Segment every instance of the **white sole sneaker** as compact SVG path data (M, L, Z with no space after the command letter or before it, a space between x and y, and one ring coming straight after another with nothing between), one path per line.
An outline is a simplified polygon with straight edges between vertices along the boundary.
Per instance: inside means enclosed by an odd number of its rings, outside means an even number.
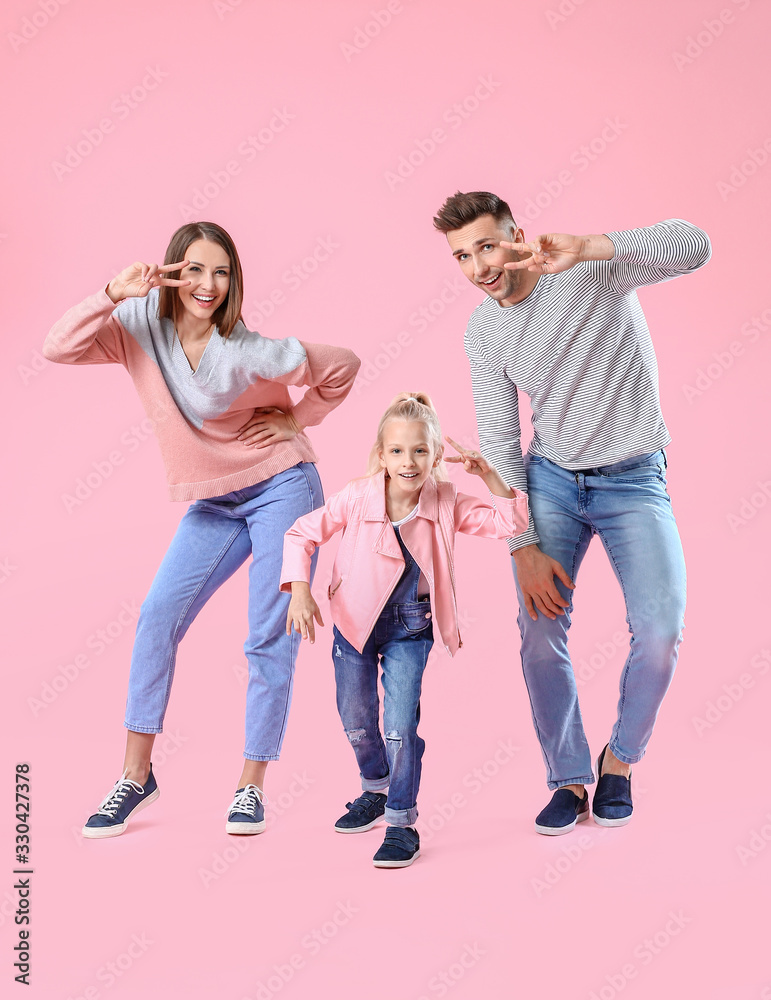
M560 836L572 832L578 823L588 820L590 816L589 809L577 816L573 822L563 827L552 827L540 826L538 823L534 824L534 828L537 833L548 836Z
M365 825L353 828L341 828L335 825L334 830L339 833L344 834L351 834L362 833L368 831L378 824L386 821L382 815Z
M91 839L105 839L121 835L126 829L132 819L140 812L159 798L160 792L158 788L146 798L142 800L133 810L123 823L108 827L90 827L84 826L81 831L84 838Z
M248 835L253 835L263 833L266 827L266 820L254 823L246 822L226 822L225 832L229 834Z
M401 868L411 866L416 859L420 857L420 850L418 850L410 859L401 861L381 861L373 860L373 866L381 868Z

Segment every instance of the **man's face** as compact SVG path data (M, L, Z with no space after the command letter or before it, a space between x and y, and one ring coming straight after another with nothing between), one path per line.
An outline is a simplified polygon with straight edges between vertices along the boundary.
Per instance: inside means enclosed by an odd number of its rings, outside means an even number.
M521 301L532 289L534 275L526 270L512 270L503 268L506 262L517 261L528 255L499 247L499 241L524 242L524 231L498 222L490 214L478 218L464 227L446 233L448 243L465 276L503 307Z

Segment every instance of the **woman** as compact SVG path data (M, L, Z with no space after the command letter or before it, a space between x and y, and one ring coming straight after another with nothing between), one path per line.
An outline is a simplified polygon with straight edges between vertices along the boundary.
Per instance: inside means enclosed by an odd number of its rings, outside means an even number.
M162 267L137 262L122 271L105 288L68 311L52 329L42 350L48 360L72 364L122 363L128 370L155 429L166 467L172 501L194 501L184 515L141 610L132 658L125 725L128 730L123 774L82 829L84 837L103 838L122 834L131 816L159 797L150 759L156 733L160 733L172 683L177 646L197 614L215 590L249 558L249 634L244 647L249 664L244 764L235 797L228 810L227 833L254 834L264 831L263 786L268 761L279 759L290 704L298 636L286 636L284 626L289 598L278 589L284 533L297 518L324 503L313 452L303 427L318 423L350 392L360 361L347 349L304 343L295 339L269 340L247 330L242 321L242 274L238 253L229 235L214 223L190 223L173 234ZM302 399L293 407L286 386L310 385Z

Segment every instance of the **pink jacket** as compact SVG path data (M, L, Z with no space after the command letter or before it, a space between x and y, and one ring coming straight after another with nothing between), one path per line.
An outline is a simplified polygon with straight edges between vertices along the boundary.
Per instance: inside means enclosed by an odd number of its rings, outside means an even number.
M329 596L333 621L344 636L360 653L406 565L386 510L384 473L353 481L327 501L325 505L298 519L285 535L280 588L289 592L293 581L309 582L311 557L315 549L342 528L343 535L334 564ZM524 532L529 524L527 495L517 490L515 499L495 498L496 506L475 497L459 493L453 483L428 479L421 491L416 516L400 528L401 536L428 582L435 629L451 656L461 646L456 603L453 553L455 532L501 539Z

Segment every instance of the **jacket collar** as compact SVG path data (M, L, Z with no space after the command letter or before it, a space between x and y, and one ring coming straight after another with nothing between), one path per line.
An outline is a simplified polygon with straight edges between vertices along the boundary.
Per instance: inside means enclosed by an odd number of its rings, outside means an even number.
M371 477L367 492L364 513L364 521L388 521L385 498L385 469L380 472ZM416 515L434 521L438 521L438 493L436 484L433 478L429 477L421 490Z

